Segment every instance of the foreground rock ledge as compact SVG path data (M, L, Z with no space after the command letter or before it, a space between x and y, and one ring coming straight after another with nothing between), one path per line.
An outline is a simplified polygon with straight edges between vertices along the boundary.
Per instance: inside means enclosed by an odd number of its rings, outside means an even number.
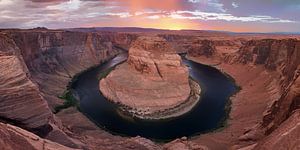
M182 64L182 61L179 55L177 55L170 45L163 39L158 37L157 37L139 37L132 45L129 51L128 61L118 66L105 78L100 81L100 90L105 97L114 102L120 105L123 111L140 118L147 119L159 119L173 117L180 115L190 110L198 101L200 93L200 86L193 80L189 79L188 68Z

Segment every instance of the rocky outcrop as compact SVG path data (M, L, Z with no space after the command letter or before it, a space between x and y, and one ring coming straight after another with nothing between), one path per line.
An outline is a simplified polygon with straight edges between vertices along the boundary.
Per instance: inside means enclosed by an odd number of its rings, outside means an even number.
M166 41L158 37L141 37L136 41L135 41L129 51L129 56L127 62L117 67L105 78L100 81L100 90L106 97L116 103L129 107L134 114L143 118L148 115L151 119L151 114L153 114L177 107L189 99L190 91L188 70L187 67L182 64L180 56L174 53L174 51Z
M186 137L182 137L181 139L177 139L168 143L164 145L164 149L167 150L209 150L209 148L205 146L194 143L195 142L188 141Z
M293 112L291 116L286 120L273 132L267 137L258 143L256 147L254 147L254 149L263 150L274 149L281 150L285 150L287 149L296 150L300 148L299 142L300 144L300 111L298 110Z
M167 80L174 81L178 79L182 79L182 81L177 81L183 84L187 83L188 79L188 69L182 63L180 56L176 54L170 45L166 41L161 38L155 37L141 37L136 41L135 41L129 51L128 62L129 66L133 68L138 72L139 72L148 78L159 81L163 80Z
M41 138L38 136L32 133L15 126L8 124L6 124L0 123L0 137L1 135L0 142L0 149L3 150L53 150L74 150L74 148L70 148L48 140Z

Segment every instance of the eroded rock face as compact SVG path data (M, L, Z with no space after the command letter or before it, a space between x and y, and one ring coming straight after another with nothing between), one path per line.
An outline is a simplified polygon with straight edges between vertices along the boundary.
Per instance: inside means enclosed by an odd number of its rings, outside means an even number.
M33 80L38 84L39 88L44 94L44 96L50 107L52 109L61 104L61 100L57 97L61 95L66 88L66 86L73 76L82 71L88 68L96 65L116 55L120 51L111 43L110 38L114 37L111 35L107 38L105 34L95 33L70 32L60 31L55 31L39 32L35 31L29 32L23 31L25 32L15 32L9 33L13 40L14 40L31 75Z
M0 149L3 150L17 150L15 149L22 150L45 150L43 149L52 150L74 150L74 148L70 148L48 140L41 138L38 136L34 134L15 126L7 124L0 123L0 137L1 135L0 142Z
M193 56L191 57L203 56L208 57L212 57L216 51L216 47L214 41L210 40L202 40L200 41L195 41L191 46L190 50L188 51L188 55Z
M276 128L282 122L288 117L290 112L297 108L297 106L292 106L295 102L299 96L299 87L300 81L299 77L300 65L300 41L293 39L273 40L275 39L267 39L265 40L252 40L246 43L240 50L238 54L237 62L246 63L244 64L262 65L269 71L276 73L277 77L274 78L274 82L276 82L278 86L278 97L273 97L272 102L269 108L265 111L263 120L262 125L267 130L266 132L267 134Z
M14 122L27 129L32 130L42 135L51 131L52 129L50 123L55 121L54 120L52 113L48 106L46 101L41 95L37 85L30 80L30 75L28 70L21 56L18 48L13 41L8 36L4 35L0 35L0 75L0 103L1 101L0 110L0 114L1 120L12 123Z
M299 142L300 144L300 111L298 110L293 112L291 116L285 121L273 132L267 137L261 141L259 143L254 149L263 150L272 149L285 150L287 149L296 150L300 148Z
M254 39L241 42L241 46L237 51L232 53L229 51L219 56L222 64L220 68L227 70L234 74L240 74L239 71L235 70L233 66L242 66L251 70L263 70L263 72L259 71L254 78L259 79L264 79L266 75L269 76L269 81L264 84L265 92L257 96L252 103L261 102L265 103L265 106L259 106L266 108L261 108L260 111L265 112L260 117L259 123L247 129L239 139L240 141L252 143L261 139L265 139L263 141L251 146L253 149L257 144L257 148L264 149L275 149L271 144L276 145L276 148L290 147L296 149L299 145L293 141L289 141L291 136L299 140L299 135L291 133L299 127L294 124L295 128L285 125L288 124L292 124L299 121L297 117L296 118L294 112L299 109L299 89L300 81L299 77L300 55L300 42L296 39ZM249 80L253 73L249 73L249 79L246 83L244 88L238 95L242 95L248 92L245 90L251 90L259 87L253 80ZM204 59L200 56L205 56L205 54L198 53L197 57L201 60ZM248 73L243 73L244 78L247 80ZM208 56L209 59L214 60L215 56ZM216 50L216 56L221 51ZM235 115L242 115L242 111ZM249 105L253 109L259 109Z
M119 66L114 70L105 78L100 81L100 90L107 98L115 102L132 108L137 109L137 113L144 114L152 114L159 111L170 109L182 103L188 99L190 92L188 69L182 63L180 56L174 53L174 51L163 38L156 37L140 37L132 46L129 51L129 56L127 62Z
M176 54L172 47L163 39L158 37L140 37L132 46L129 51L128 63L130 67L133 67L135 71L137 71L144 75L145 77L160 81L162 80L166 80L180 82L184 84L188 82L188 70L186 66L182 65L182 62L180 56ZM175 81L179 79L183 79L180 81Z
M88 68L98 64L110 58L119 53L119 49L112 44L122 42L122 38L117 41L110 41L114 38L114 34L109 35L98 33L67 32L60 30L8 30L0 33L0 76L1 82L0 89L1 97L0 95L1 106L0 120L8 123L12 123L20 127L24 128L44 137L68 146L74 148L80 147L85 144L79 142L75 143L75 141L65 134L70 132L61 125L60 119L56 117L51 111L58 105L62 104L63 100L58 98L64 91L69 82L74 75Z
M181 139L177 139L166 144L165 144L163 148L166 150L209 150L209 148L205 146L194 143L195 142L188 141L186 137L182 137Z

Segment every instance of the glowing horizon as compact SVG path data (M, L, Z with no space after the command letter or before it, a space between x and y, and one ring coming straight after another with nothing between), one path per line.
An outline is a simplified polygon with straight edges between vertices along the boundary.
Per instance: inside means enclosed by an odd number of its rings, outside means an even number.
M300 2L296 2L291 0L287 0L283 2L276 0L265 1L255 0L250 1L242 0L166 0L97 0L28 0L24 1L16 0L0 0L0 28L30 28L39 27L56 28L97 27L134 27L179 30L185 29L202 30L215 30L239 32L300 32Z

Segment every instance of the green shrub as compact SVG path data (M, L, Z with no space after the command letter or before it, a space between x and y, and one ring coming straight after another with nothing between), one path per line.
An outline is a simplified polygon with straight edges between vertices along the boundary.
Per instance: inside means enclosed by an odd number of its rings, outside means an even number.
M78 107L78 102L70 90L66 90L63 95L62 95L58 97L64 100L64 103L62 105L55 107L54 113L57 113L63 109L65 109L71 107Z

